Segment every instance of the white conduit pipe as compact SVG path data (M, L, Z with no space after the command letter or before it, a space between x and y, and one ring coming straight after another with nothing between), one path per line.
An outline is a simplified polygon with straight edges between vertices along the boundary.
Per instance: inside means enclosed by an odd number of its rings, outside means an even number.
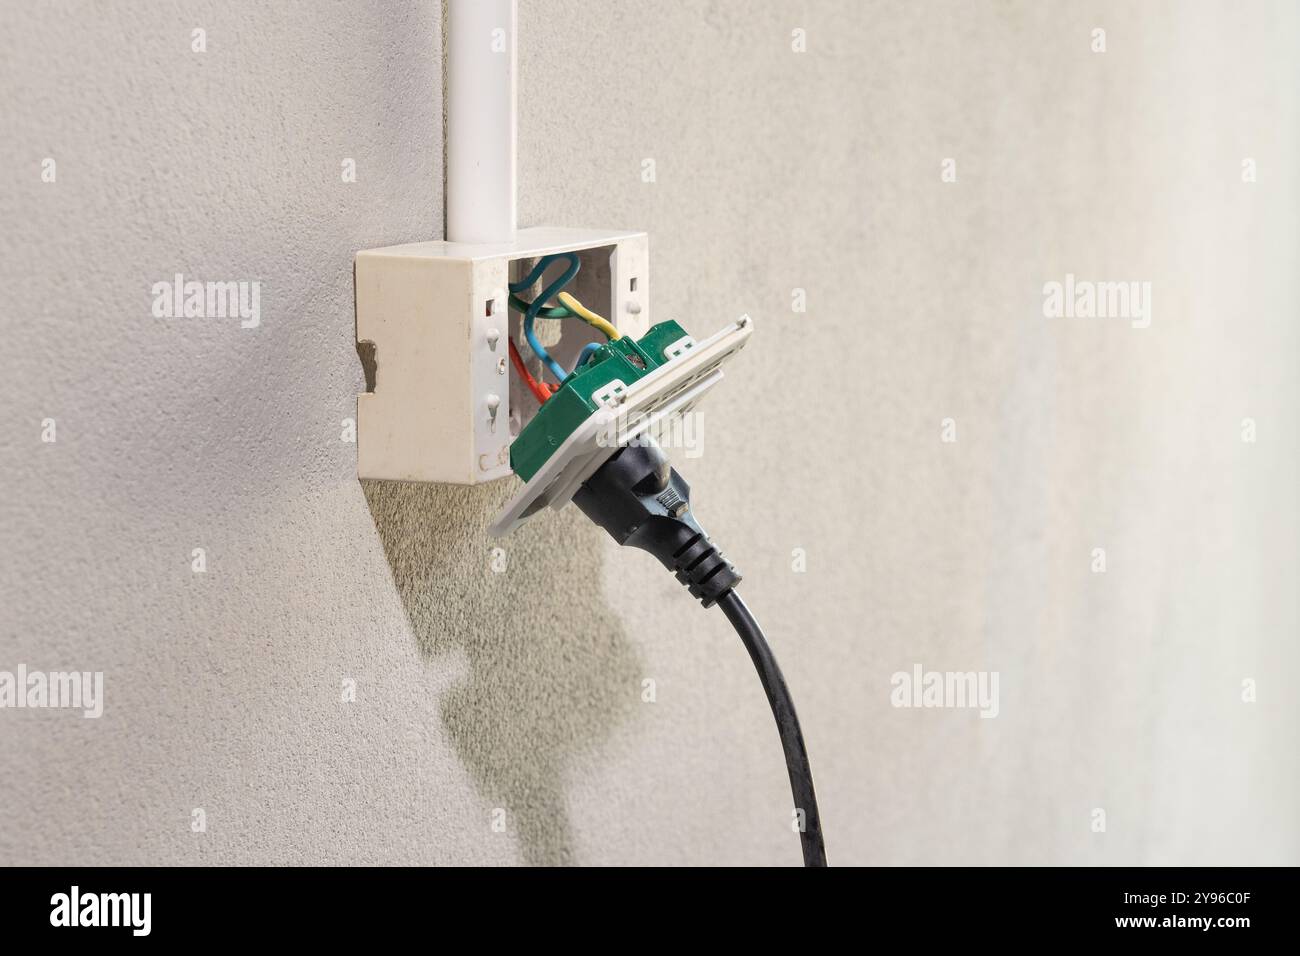
M516 116L517 78L516 37L517 15L516 0L448 0L447 45L447 153L446 238L451 241L473 243L511 241L516 230Z

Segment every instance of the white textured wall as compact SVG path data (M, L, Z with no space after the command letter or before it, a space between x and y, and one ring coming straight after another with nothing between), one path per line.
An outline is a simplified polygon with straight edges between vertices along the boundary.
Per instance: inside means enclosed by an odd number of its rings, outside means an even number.
M704 456L680 462L705 525L747 576L743 589L784 663L809 739L832 863L1298 863L1297 668L1297 12L1290 3L617 3L521 1L520 222L649 229L656 312L705 335L744 310L759 323L751 345L704 409ZM493 574L483 528L513 483L474 489L359 485L341 428L363 379L352 345L351 256L357 249L437 236L441 229L440 9L433 3L5 4L0 10L0 263L5 363L0 385L0 668L104 670L105 716L0 709L0 862L796 863L779 745L747 657L718 612L703 613L647 555L616 550L574 511L541 517L508 542L508 572ZM152 318L149 286L175 274L262 282L262 325ZM1065 276L1153 282L1152 327L1042 317L1042 284ZM889 675L919 662L931 669L999 671L1001 715L892 709ZM1241 158L1257 159L1258 183L1241 183ZM957 159L958 182L940 183L942 158ZM1107 833L1089 832L1092 808L1106 808ZM1106 548L1108 572L1090 573L1092 548ZM1107 29L1107 53L1089 51L1094 26ZM192 28L207 29L207 53L190 52ZM1258 680L1258 702L1241 702L1242 678ZM642 678L657 680L657 703L640 702ZM192 808L206 809L208 832L190 832ZM342 678L357 680L357 702L339 701ZM41 183L42 158L57 159L57 182ZM957 420L957 443L939 441L944 417ZM190 572L194 547L206 548L208 572ZM793 288L806 289L808 313L791 313ZM506 808L507 833L491 832L492 808ZM339 181L343 158L356 159L357 182ZM1258 441L1239 440L1244 417L1257 420ZM40 442L44 418L57 419L57 442ZM807 30L807 53L791 51L793 28ZM791 571L791 549L806 550L807 572Z

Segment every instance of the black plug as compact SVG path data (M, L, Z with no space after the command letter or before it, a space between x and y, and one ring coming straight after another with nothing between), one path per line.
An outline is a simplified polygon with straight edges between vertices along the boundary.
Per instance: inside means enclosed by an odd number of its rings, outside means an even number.
M632 546L654 555L707 608L741 581L741 576L717 549L694 517L689 504L689 486L654 443L648 442L622 448L588 479L574 495L572 501L619 544Z

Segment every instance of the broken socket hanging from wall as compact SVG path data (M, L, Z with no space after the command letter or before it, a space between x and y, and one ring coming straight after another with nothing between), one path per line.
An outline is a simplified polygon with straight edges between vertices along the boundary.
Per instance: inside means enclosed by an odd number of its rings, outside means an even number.
M363 251L355 259L356 338L367 367L367 392L359 396L357 417L358 473L361 478L472 484L510 475L509 447L513 438L537 411L537 403L516 376L509 360L508 339L515 337L521 320L508 309L508 283L525 275L536 259L555 253L576 252L582 265L571 289L580 300L606 315L620 332L637 338L649 329L649 242L646 233L540 227L518 230L511 241L490 243L422 242ZM569 368L587 343L602 341L599 333L582 323L569 322L552 353Z

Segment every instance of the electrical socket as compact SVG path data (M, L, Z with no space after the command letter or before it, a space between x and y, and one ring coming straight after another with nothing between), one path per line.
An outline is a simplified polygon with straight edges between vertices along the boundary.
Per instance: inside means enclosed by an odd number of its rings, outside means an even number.
M367 365L367 391L358 397L357 424L358 475L362 478L464 484L487 482L511 474L508 451L512 439L536 412L537 402L518 378L508 356L508 336L521 341L519 316L510 314L507 298L509 282L523 276L537 258L554 253L578 252L582 268L569 289L588 307L607 316L621 333L639 338L650 328L648 238L646 233L538 227L518 231L513 242L479 244L431 241L361 251L355 258L356 334L358 349ZM584 344L602 339L586 322L539 319L538 329L545 343L551 322L563 330L552 352L560 363L570 368Z

